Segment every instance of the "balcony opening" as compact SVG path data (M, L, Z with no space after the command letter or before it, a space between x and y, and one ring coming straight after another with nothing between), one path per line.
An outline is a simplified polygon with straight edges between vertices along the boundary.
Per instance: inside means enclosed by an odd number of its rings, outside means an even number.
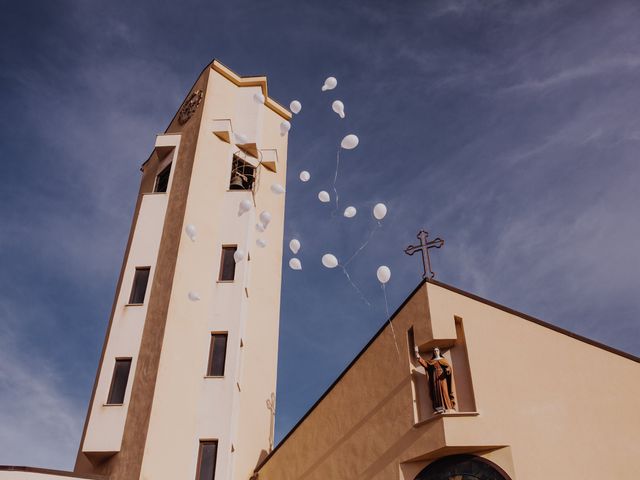
M233 157L230 182L229 187L230 190L253 190L255 182L256 168L235 154Z

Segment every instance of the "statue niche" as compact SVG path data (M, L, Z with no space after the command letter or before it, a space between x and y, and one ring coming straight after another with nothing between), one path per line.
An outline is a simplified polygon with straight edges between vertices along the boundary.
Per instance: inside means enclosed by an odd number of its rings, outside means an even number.
M453 389L453 372L452 368L446 360L440 355L440 351L438 347L433 348L433 355L431 359L425 360L421 357L417 345L415 348L415 355L417 360L425 369L429 388L429 392L435 414L440 414L455 410L455 399Z

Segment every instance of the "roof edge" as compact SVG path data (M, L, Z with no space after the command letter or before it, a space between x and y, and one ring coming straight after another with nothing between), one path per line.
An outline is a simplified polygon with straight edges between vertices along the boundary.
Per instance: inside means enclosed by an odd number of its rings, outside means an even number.
M348 372L371 345L382 333L386 329L390 323L405 306L424 285L428 282L423 279L407 297L388 319L386 319L380 328L332 383L319 398L299 420L269 454L259 464L253 472L258 472L276 452L307 418Z
M430 279L427 282L479 302L505 312L519 317L546 328L570 337L574 339L588 344L633 361L640 364L640 358L634 355L615 348L565 329L544 321L532 316L487 299L436 280Z
M426 284L432 284L516 316L577 340L607 351L635 362L640 363L640 357L631 354L617 349L541 320L530 315L518 311L466 291L432 279L423 279L379 329L361 350L318 399L298 421L271 452L259 464L253 472L258 472L299 427L340 381L371 345L382 333L415 294Z
M189 94L193 89L197 82L206 71L210 68L217 72L237 86L241 87L256 86L260 86L265 99L265 105L280 116L287 120L291 120L293 115L292 113L276 101L268 96L267 79L266 75L254 76L242 76L238 75L229 68L214 58L211 62L207 64L196 78L176 112L165 129L164 133L166 134L169 127L173 122L180 111L180 107L184 104ZM152 148L152 152L147 159L140 166L141 172L150 159L153 152Z
M26 472L27 473L36 473L40 474L74 478L85 480L108 480L108 476L89 474L81 474L73 472L51 469L35 467L6 465L0 465L0 471Z
M265 105L286 120L291 120L292 116L292 113L276 101L268 96L267 77L263 75L259 76L240 76L219 61L214 59L210 64L211 68L229 80L237 86L241 87L260 86L265 99Z

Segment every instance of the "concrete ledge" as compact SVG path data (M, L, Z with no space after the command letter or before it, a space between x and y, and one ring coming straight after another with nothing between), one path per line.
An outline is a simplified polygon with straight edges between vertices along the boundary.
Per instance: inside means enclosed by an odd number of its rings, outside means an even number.
M96 475L80 475L73 472L23 466L18 466L0 465L0 480L26 480L30 479L45 480L53 480L75 478L89 480L107 480L108 477Z
M427 419L421 421L414 424L414 428L417 428L423 425L442 418L449 417L463 417L478 416L480 412L473 411L475 412L451 412L440 414L435 414L431 417Z

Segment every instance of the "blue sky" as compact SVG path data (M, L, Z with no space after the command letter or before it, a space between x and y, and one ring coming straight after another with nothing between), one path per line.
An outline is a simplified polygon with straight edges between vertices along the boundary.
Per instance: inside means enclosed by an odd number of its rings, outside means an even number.
M640 3L629 1L562 0L529 2L448 0L395 2L363 1L108 2L59 0L55 2L3 2L0 18L0 91L3 182L0 195L0 463L64 468L72 467L105 331L139 184L139 168L203 67L215 57L241 75L268 74L270 94L284 105L297 98L304 104L290 134L285 242L295 235L302 240L303 272L284 270L279 364L277 438L281 438L309 408L385 320L385 305L374 273L379 264L389 265L393 275L386 291L393 311L422 277L418 259L402 253L421 227L446 239L446 246L432 257L439 279L636 355L640 354L639 236L640 148ZM319 256L330 250L343 259L356 250L375 225L369 210L378 200L387 203L390 212L366 248L348 268L372 306L365 305L338 270L323 270ZM361 145L343 155L338 185L342 200L360 209L353 221L331 215L331 207L318 203L317 192L331 187L336 147L342 135L357 132ZM340 121L329 106L336 97L345 103L348 118ZM321 82L331 73L339 79L336 91L320 93ZM306 185L296 179L302 168L314 175Z

